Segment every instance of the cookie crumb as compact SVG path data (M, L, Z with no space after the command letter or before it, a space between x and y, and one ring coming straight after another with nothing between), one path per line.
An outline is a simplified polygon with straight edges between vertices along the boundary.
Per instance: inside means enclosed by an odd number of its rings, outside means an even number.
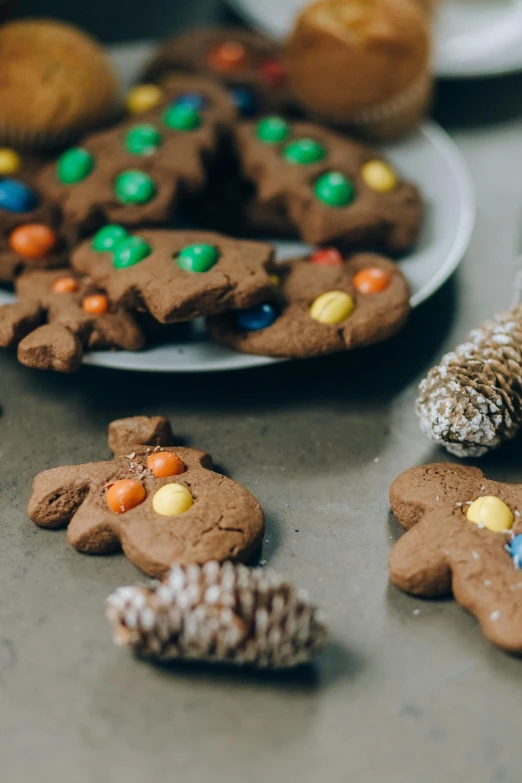
M472 553L473 558L476 560L480 560L480 554L475 550L473 550Z
M420 614L420 609L415 609L412 614L415 616L421 615Z
M378 463L380 458L378 457L377 456L374 460L374 463Z

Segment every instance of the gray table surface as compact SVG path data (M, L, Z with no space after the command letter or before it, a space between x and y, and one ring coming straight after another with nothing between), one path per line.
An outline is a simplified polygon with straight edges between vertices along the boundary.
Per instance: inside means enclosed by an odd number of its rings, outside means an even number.
M482 638L475 620L451 601L417 601L388 586L386 558L400 531L388 512L387 491L392 478L413 464L446 458L421 436L413 410L417 383L442 352L456 345L474 325L508 304L522 207L522 77L494 81L442 85L435 114L452 134L467 160L478 195L478 220L470 250L456 277L416 313L403 333L388 345L359 353L232 374L162 377L86 368L71 378L39 373L20 367L11 355L0 354L0 467L0 779L9 783L24 781L90 783L159 781L254 783L265 781L389 783L514 782L520 779L520 681L522 662L495 649ZM158 668L139 662L112 645L102 602L115 587L141 578L123 556L89 557L74 552L62 533L37 529L25 515L32 477L43 468L107 458L106 425L117 416L159 413L170 416L177 434L213 454L217 463L256 494L268 514L263 558L303 586L328 612L333 642L314 668L294 675L253 677L241 672L182 665ZM514 443L480 463L494 479L517 481L520 476L520 444Z

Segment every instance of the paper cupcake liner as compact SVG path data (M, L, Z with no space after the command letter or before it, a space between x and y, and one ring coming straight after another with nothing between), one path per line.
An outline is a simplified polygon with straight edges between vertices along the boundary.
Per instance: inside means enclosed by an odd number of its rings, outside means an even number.
M408 115L415 109L421 109L428 103L431 93L432 77L427 69L414 81L412 85L403 92L395 96L391 99L381 104L363 109L353 113L349 120L349 124L362 129L369 129L374 125L395 120L402 114Z

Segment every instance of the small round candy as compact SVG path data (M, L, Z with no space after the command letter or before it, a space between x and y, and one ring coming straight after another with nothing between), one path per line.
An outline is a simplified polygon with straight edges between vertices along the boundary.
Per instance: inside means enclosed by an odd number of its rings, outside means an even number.
M190 509L193 504L193 498L189 490L184 485L174 483L167 484L157 490L153 498L152 503L153 508L156 513L163 516L175 516L183 513Z
M382 193L392 191L397 187L398 179L394 170L389 164L384 161L378 160L373 160L364 164L361 170L361 176L366 185L376 192Z
M354 308L354 303L352 297L347 293L340 291L331 291L323 294L316 298L310 309L310 314L313 319L323 324L336 324L342 322L350 315Z
M123 479L115 482L109 489L107 493L107 504L112 511L118 514L124 513L141 504L145 500L146 494L145 489L141 483L132 479Z
M99 252L105 252L114 251L117 246L124 240L128 238L128 232L121 226L114 224L109 224L98 230L98 231L94 236L92 242L93 249Z
M160 145L162 140L160 134L152 124L144 124L134 126L127 131L124 142L126 148L131 154L142 155L148 155L153 153Z
M509 545L509 549L511 556L515 562L516 567L520 568L522 564L522 535L520 534L515 536Z
M175 103L166 110L163 114L163 121L171 129L184 132L189 132L201 127L201 117L198 111L190 105L185 103Z
M133 114L141 113L150 110L159 104L163 98L163 90L158 86L154 84L142 84L133 88L127 93L126 102L126 106L128 111Z
M59 181L63 184L75 184L85 179L92 171L94 167L94 156L87 150L80 147L76 147L65 151L58 160L57 167L57 174Z
M24 258L33 260L42 259L49 255L57 246L58 242L58 238L55 232L48 225L34 223L22 225L13 230L9 237L9 245L13 251Z
M228 88L234 104L238 112L241 117L250 117L255 115L258 110L258 103L254 94L249 90L242 87L237 86Z
M130 236L118 244L113 253L113 264L116 269L122 269L130 267L140 262L151 253L151 249L150 245L138 236Z
M179 266L187 272L204 273L209 271L219 261L219 252L214 246L206 244L195 244L184 247L180 252L177 261Z
M332 207L344 207L350 204L354 197L354 189L350 180L340 172L333 171L324 174L319 177L315 184L315 193L318 199L325 204Z
M116 179L114 187L116 195L119 201L125 204L143 204L149 202L156 194L156 187L154 182L150 176L138 170L129 170L120 174Z
M286 81L287 76L285 67L281 60L274 58L269 58L264 60L259 67L259 73L264 84L269 87L274 88L281 87Z
M240 43L236 41L228 41L211 49L207 56L208 65L213 69L220 72L234 72L243 69L246 65L248 59L245 47Z
M200 111L207 106L207 100L205 96L200 93L194 92L189 92L178 95L173 105L183 105L188 106L194 110Z
M152 471L153 475L158 478L165 478L181 474L186 470L182 461L176 454L170 452L160 451L149 456L147 460L147 468Z
M288 136L290 132L290 127L286 121L283 118L275 116L266 117L259 121L256 127L256 134L258 139L264 143L271 144L279 143L285 140Z
M0 148L0 175L8 175L16 173L21 168L22 162L20 156L13 150L9 148Z
M30 212L38 205L38 199L35 193L29 187L19 180L8 178L0 178L0 208L9 212L18 213Z
M495 532L501 532L511 529L514 523L514 518L512 513L508 506L496 496L482 496L475 500L469 507L466 514L467 519L471 522Z
M342 266L344 262L341 253L336 248L332 247L318 250L311 257L311 262L322 265L333 266Z
M101 315L109 311L109 302L107 297L101 294L96 294L85 297L82 303L82 309L87 313L93 315Z
M276 308L270 303L262 303L237 312L237 325L239 329L246 331L258 331L269 327L275 322L279 314Z
M390 285L390 277L388 273L376 267L368 267L362 269L354 275L352 282L355 288L359 293L366 294L374 294L384 291Z
M74 293L78 291L79 286L78 281L71 277L62 277L56 279L52 285L52 289L54 293Z
M320 161L326 157L326 152L324 147L313 139L307 138L303 138L292 142L287 145L283 152L283 157L287 162L298 165L308 165Z

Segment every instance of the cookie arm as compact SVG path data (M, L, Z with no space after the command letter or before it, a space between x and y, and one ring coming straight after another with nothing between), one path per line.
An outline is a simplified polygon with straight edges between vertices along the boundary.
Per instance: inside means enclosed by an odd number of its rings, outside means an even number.
M428 516L402 536L392 549L389 559L389 573L391 582L400 589L412 595L431 597L446 595L451 593L451 571L446 551L429 528L438 524L435 519Z
M31 519L40 526L54 528L66 525L85 499L89 491L90 478L80 471L81 466L72 466L70 467L60 467L44 471L35 478L33 485L33 493L29 503L28 512Z
M135 446L173 446L174 438L170 424L166 418L159 416L152 417L136 416L111 422L109 426L109 446L115 455L121 454Z
M42 325L30 333L18 345L18 360L25 365L37 369L49 369L59 372L68 373L77 371L81 365L83 357L83 347L78 337L65 327L57 323Z
M38 327L42 321L43 311L37 302L27 302L16 302L18 303L4 305L0 307L0 347L11 347L16 345L28 334Z

